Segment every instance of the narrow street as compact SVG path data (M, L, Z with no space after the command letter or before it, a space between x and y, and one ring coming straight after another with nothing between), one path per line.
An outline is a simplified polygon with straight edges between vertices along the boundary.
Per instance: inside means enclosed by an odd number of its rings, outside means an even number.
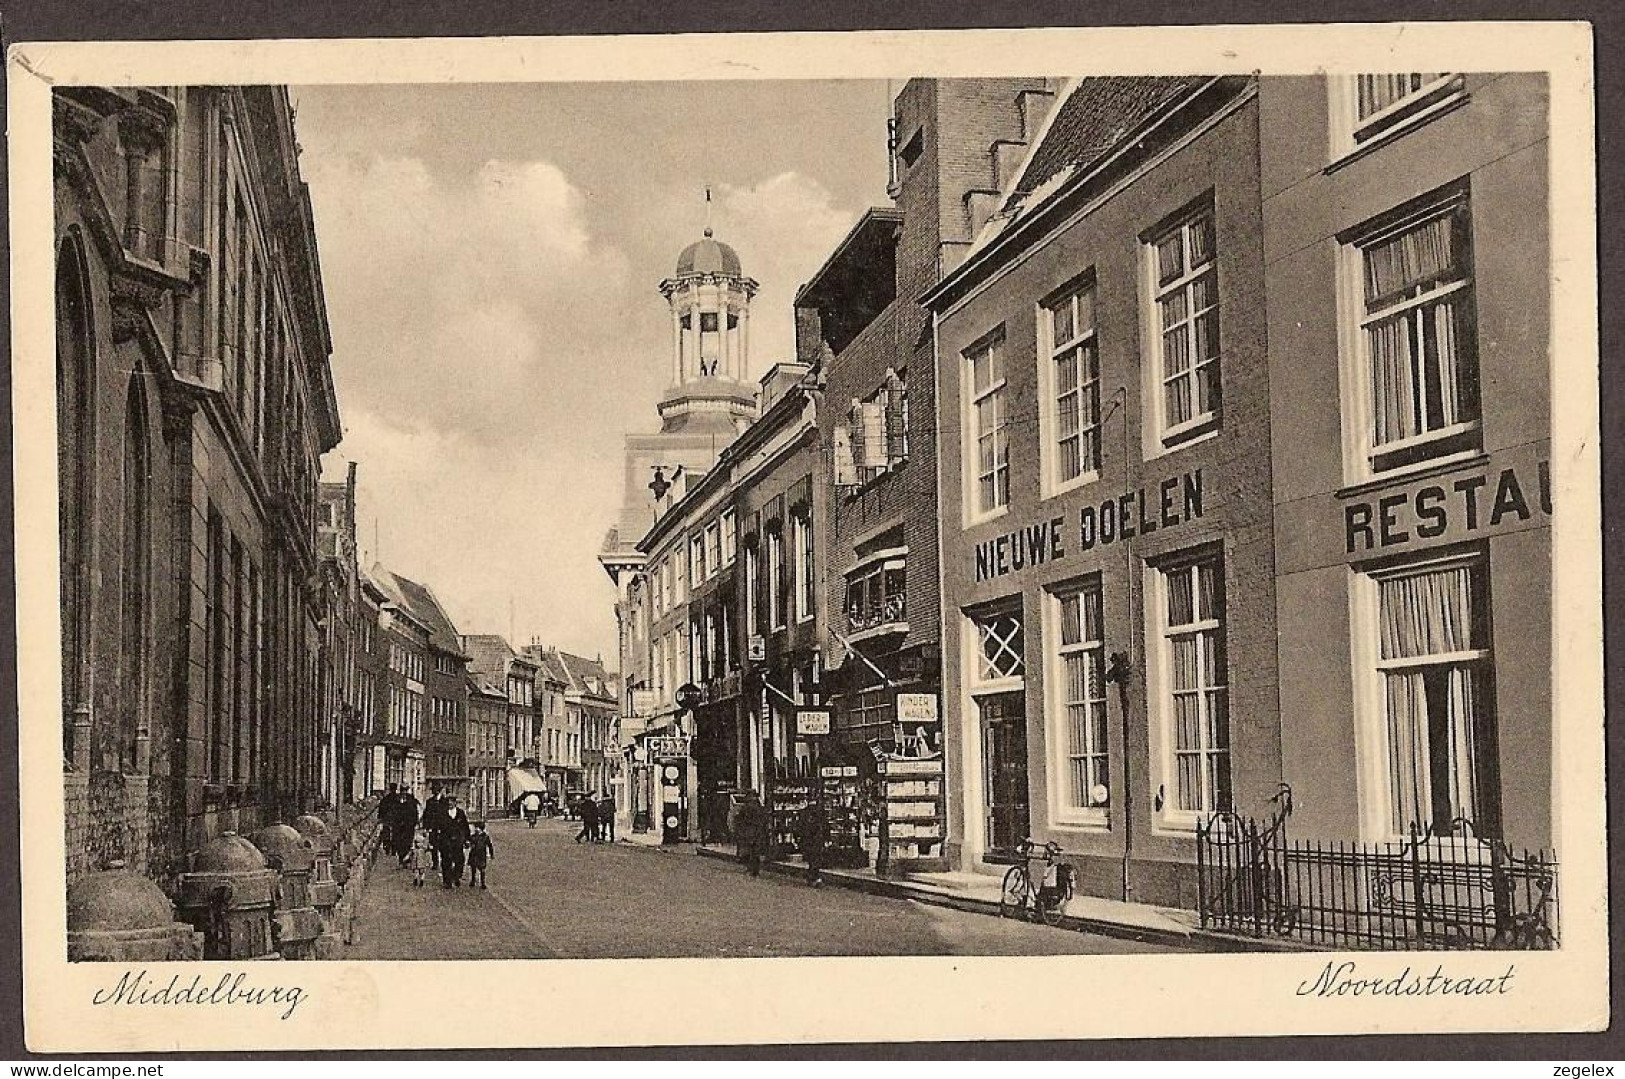
M361 901L355 944L345 950L344 959L427 960L546 958L748 957L863 955L1022 955L1163 952L1169 948L1019 922L828 886L814 890L797 878L769 873L753 880L737 865L682 852L656 850L626 843L592 846L573 843L574 824L546 819L532 831L516 821L496 821L490 826L496 852L488 891L442 889L437 877L413 889L410 874L381 855Z

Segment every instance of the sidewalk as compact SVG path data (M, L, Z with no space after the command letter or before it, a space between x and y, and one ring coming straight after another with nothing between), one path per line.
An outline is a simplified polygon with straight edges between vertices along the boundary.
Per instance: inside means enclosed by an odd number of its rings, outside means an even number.
M1090 896L1075 896L1067 905L1061 924L1068 928L1120 938L1212 951L1301 950L1281 942L1228 935L1199 928L1197 912ZM860 869L825 869L821 875L828 883L873 894L901 898L995 916L999 913L1002 876L970 872L916 873L897 878L878 876L872 868ZM738 859L735 847L726 843L662 845L658 833L628 834L624 838L637 845L667 852L693 852L701 856L730 861ZM788 874L804 874L806 865L798 857L764 863L766 871Z

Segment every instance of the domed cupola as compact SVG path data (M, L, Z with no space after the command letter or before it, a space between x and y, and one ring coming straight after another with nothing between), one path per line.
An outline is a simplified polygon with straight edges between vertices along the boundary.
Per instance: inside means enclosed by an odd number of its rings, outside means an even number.
M743 273L741 260L732 246L715 238L708 225L701 239L686 246L679 255L674 275L660 283L660 291L670 305L672 322L672 380L659 406L665 432L711 430L733 433L743 428L754 414L754 397L749 374L749 307L759 285Z
M675 275L681 277L692 274L742 276L741 264L735 250L728 244L715 240L711 229L707 228L702 239L685 247L678 258Z

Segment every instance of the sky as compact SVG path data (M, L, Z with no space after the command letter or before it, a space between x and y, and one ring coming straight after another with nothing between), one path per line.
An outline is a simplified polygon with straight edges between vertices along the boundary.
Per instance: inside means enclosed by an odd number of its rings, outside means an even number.
M345 439L324 461L324 479L341 479L348 460L358 462L360 548L364 559L429 585L463 633L503 633L517 646L533 639L615 663L614 588L595 558L621 503L624 435L659 429L655 405L670 376L670 314L657 286L706 225L705 185L713 187L712 226L762 286L751 308L751 379L793 355L792 298L868 206L885 204L888 86L881 81L294 87L301 171L310 188L333 346L332 365Z

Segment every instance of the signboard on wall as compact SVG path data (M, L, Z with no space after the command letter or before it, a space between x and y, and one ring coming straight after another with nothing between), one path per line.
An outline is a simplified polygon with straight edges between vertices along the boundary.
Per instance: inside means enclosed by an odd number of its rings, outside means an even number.
M640 717L652 716L658 708L658 694L652 689L634 689L631 694L631 702L633 714Z
M689 735L667 735L665 736L652 736L646 739L645 746L649 756L656 759L687 756L689 752Z
M831 714L829 709L797 709L796 714L796 733L798 737L829 735L831 728Z
M766 657L766 651L765 638L761 635L751 635L748 639L748 659L753 662L763 662Z

